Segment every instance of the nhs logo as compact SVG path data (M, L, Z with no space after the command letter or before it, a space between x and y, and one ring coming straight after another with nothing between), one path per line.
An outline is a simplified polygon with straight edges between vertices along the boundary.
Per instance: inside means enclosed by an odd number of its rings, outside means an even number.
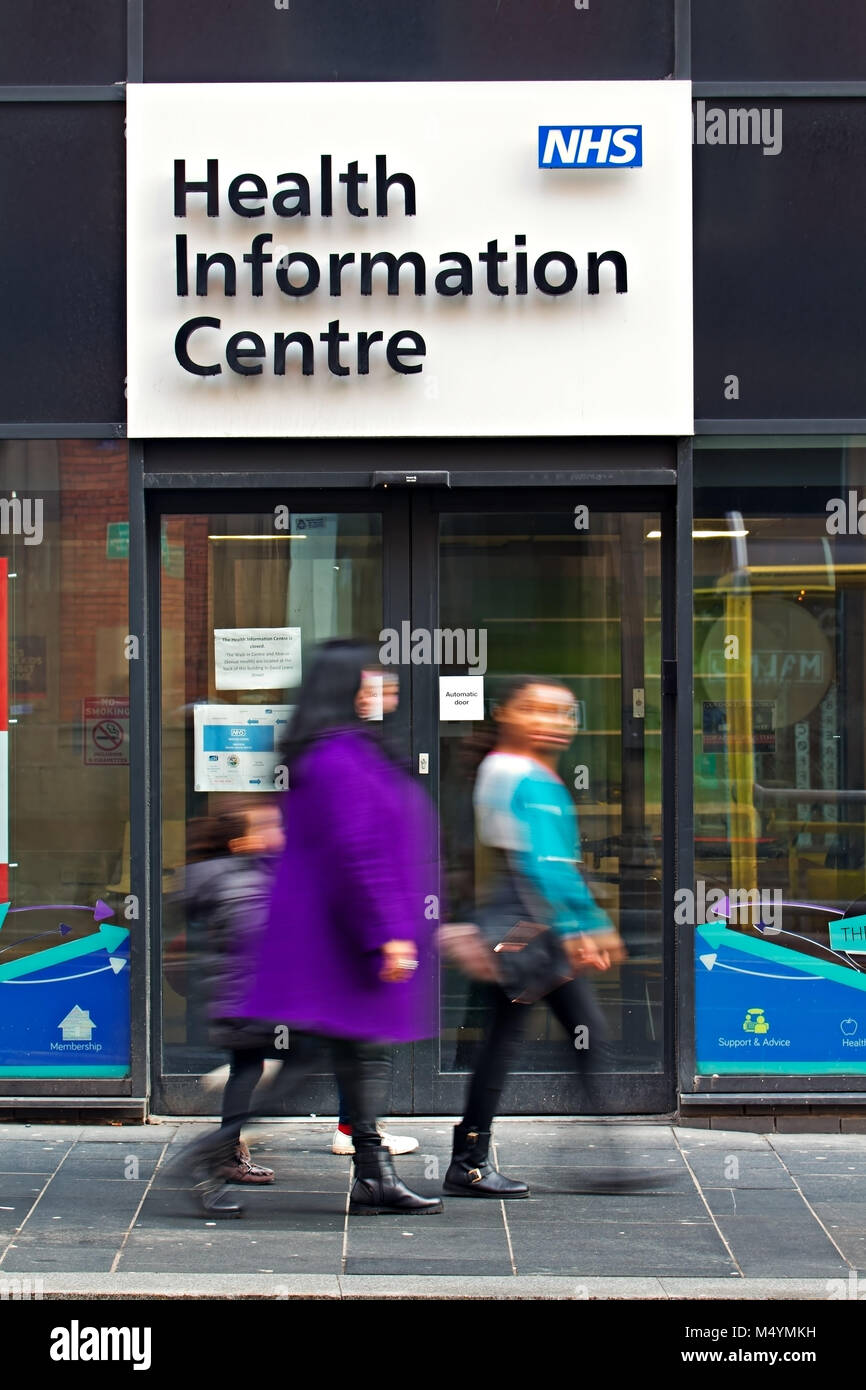
M585 125L581 126L539 126L539 168L617 168L642 166L642 125L624 126Z

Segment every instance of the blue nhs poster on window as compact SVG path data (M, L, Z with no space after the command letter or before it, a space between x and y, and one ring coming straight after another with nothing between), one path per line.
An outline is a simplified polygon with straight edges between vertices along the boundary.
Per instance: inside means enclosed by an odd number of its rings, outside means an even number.
M63 904L26 907L0 905L0 1076L126 1076L130 1069L129 930L111 920L116 913L99 899L95 905Z
M697 1071L700 1075L749 1074L829 1075L866 1073L866 955L857 949L837 950L834 930L830 934L832 945L825 946L815 931L815 939L783 930L772 936L764 926L734 930L725 923L697 925L695 946Z

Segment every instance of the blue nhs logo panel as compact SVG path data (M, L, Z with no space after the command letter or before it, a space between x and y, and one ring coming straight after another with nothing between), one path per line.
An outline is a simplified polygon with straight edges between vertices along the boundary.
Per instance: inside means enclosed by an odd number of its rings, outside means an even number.
M642 166L642 127L638 125L625 126L585 125L581 126L539 126L539 168L618 168Z

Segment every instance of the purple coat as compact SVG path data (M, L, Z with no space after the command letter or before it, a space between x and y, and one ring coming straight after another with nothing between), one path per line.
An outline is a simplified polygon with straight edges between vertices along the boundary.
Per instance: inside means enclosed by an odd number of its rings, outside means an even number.
M255 946L242 1011L246 1016L283 1021L293 1027L327 1036L398 1042L430 1038L436 1031L437 963L433 947L438 889L437 844L430 802L409 776L390 762L368 733L344 728L316 740L295 765L284 803L286 846L278 862L265 930ZM394 938L416 942L420 964L411 981L387 984L379 980L382 944Z

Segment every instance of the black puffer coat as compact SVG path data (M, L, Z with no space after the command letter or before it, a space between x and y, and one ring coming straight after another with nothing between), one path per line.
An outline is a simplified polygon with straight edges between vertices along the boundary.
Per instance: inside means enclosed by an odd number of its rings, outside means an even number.
M247 962L266 923L275 859L270 856L231 854L186 866L184 887L177 896L186 913L189 968L195 979L196 993L203 1001L211 1022L211 1043L228 1048L265 1045L273 1039L273 1023L242 1017L240 1004L247 986Z

